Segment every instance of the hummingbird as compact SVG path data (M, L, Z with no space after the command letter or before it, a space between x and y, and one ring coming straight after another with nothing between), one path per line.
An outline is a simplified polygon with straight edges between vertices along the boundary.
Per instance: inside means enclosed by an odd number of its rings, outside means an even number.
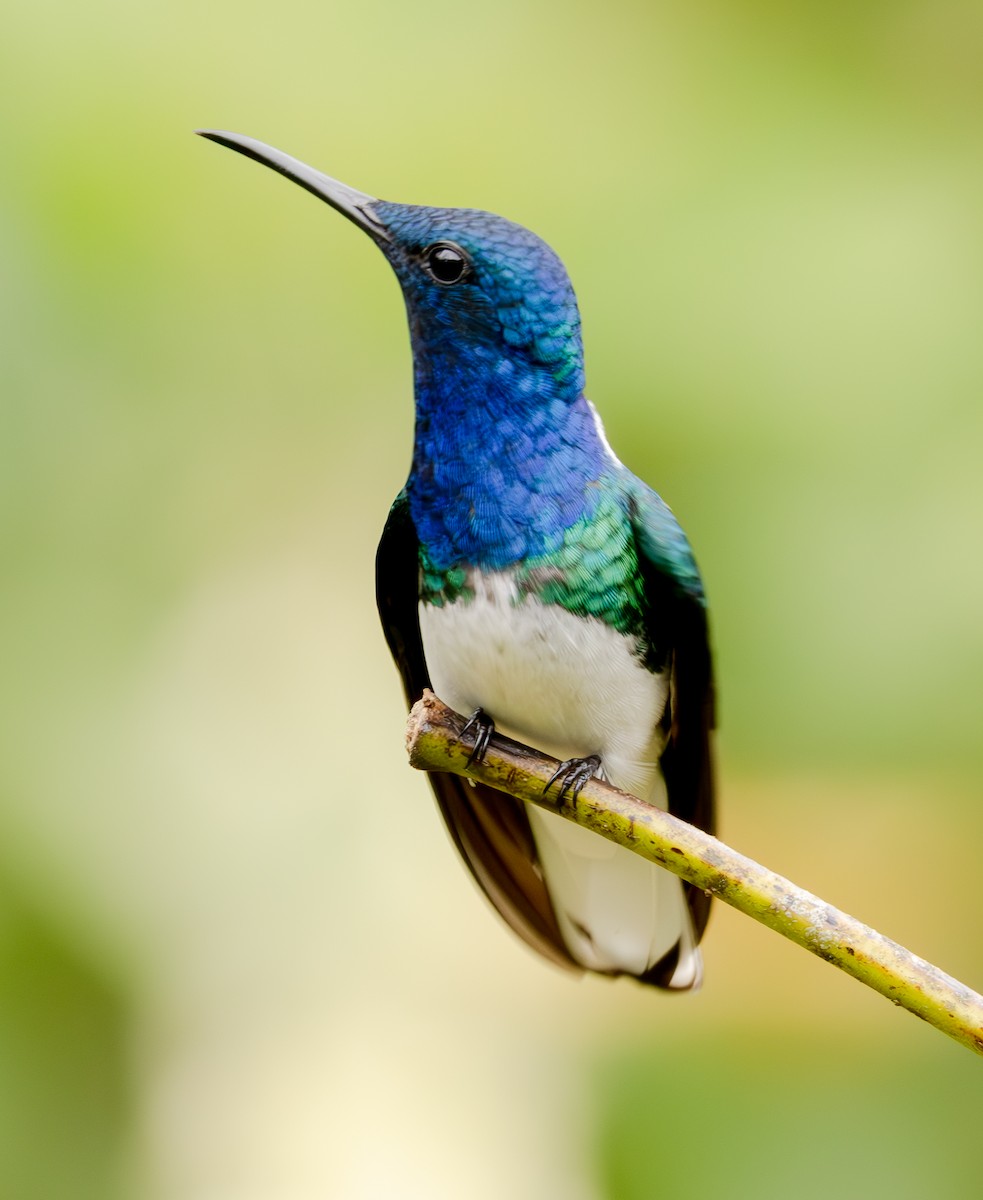
M473 758L481 758L495 729L562 762L550 785L573 796L594 776L712 832L714 691L705 594L689 542L666 503L616 458L585 388L578 303L562 261L539 236L487 211L391 203L361 192L256 139L224 131L198 130L201 135L274 169L318 197L358 226L383 252L403 289L413 354L415 429L410 476L391 508L376 556L376 591L382 626L411 705L428 687L467 720ZM699 987L703 973L699 943L707 922L710 898L671 873L567 820L456 775L431 772L430 783L454 844L482 890L510 927L545 958L574 971L626 977L679 992Z

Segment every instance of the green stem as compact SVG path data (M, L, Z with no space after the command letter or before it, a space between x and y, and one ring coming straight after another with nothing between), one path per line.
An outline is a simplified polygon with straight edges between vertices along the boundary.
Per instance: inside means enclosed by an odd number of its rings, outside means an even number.
M468 767L469 746L459 740L464 720L427 691L409 715L407 746L412 767L429 771L449 771L473 779L561 815L657 863L826 960L976 1052L983 1055L983 997L874 930L735 851L708 834L601 781L589 781L576 800L556 801L554 789L544 795L544 786L558 763L510 739L494 736L483 761Z

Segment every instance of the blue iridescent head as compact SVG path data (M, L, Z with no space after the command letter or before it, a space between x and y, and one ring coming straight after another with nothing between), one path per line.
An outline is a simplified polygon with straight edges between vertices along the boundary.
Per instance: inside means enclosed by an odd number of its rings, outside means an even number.
M567 272L557 255L538 236L503 218L477 210L429 208L378 202L371 206L391 236L379 243L399 278L406 302L414 348L426 357L454 360L465 352L472 366L509 360L515 367L549 375L561 391L579 394L584 384L579 312Z
M583 390L583 360L578 307L566 270L557 255L535 234L496 215L475 210L430 208L385 202L361 193L256 140L220 131L199 131L204 135L284 174L338 210L369 234L386 256L399 279L407 306L419 387L425 384L436 358L442 375L466 373L474 385L484 375L493 388L496 374L533 377L537 396L577 398Z
M612 463L594 414L583 395L583 359L577 303L564 266L552 250L534 234L498 216L475 210L429 208L389 203L361 193L260 142L234 134L200 130L206 136L284 174L348 217L374 240L390 262L400 282L407 307L413 351L416 411L413 460L405 491L430 576L443 578L465 563L493 570L558 552L568 528L593 514L601 491L595 486Z

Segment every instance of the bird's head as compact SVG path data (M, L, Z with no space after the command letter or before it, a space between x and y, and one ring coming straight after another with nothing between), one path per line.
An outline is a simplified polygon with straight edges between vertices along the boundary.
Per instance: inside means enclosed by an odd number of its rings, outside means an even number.
M507 374L518 371L550 379L556 391L578 396L583 388L583 367L578 306L566 270L557 255L538 236L503 218L479 210L435 208L386 202L357 191L256 140L220 131L202 130L202 135L241 153L287 176L342 213L371 237L389 260L400 282L406 303L418 372L437 360Z

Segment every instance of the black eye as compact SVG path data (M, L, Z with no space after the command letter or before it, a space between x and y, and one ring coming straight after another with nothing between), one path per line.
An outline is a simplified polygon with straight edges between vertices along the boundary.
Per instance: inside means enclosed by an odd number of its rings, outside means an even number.
M447 285L457 284L469 273L470 261L466 253L458 246L449 242L438 242L427 248L423 253L423 264L426 271L436 282Z

